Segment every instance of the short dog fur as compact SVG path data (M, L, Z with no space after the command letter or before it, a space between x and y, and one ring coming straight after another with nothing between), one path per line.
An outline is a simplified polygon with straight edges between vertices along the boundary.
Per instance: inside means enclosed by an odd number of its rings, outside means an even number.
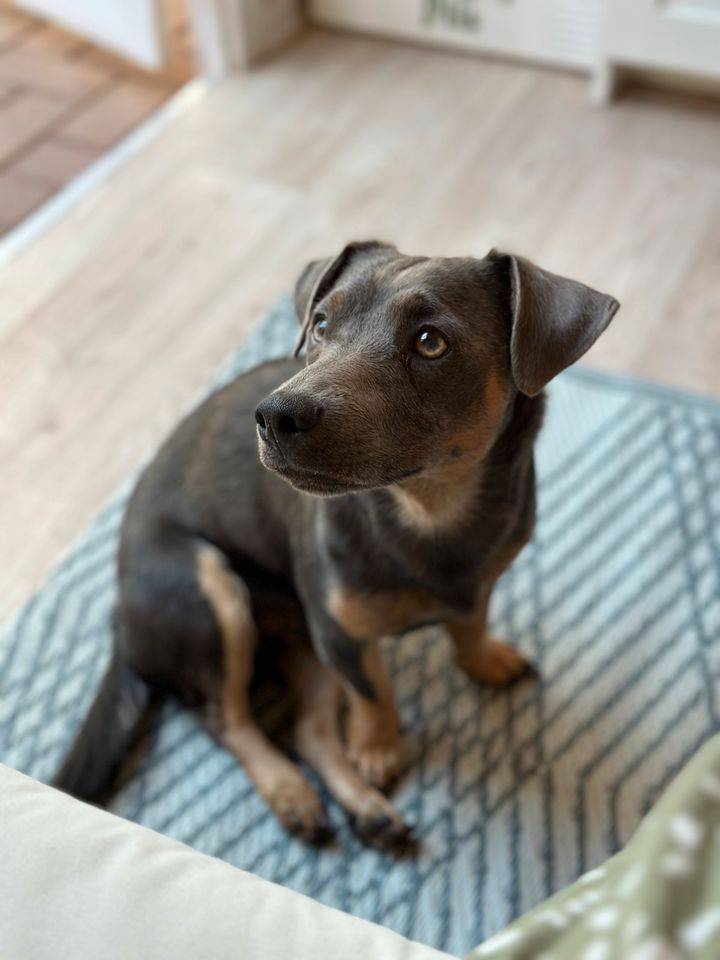
M383 793L398 771L399 723L378 640L429 624L446 625L461 669L482 683L505 685L529 672L521 655L486 633L486 613L493 585L532 534L535 509L533 445L543 418L545 384L589 348L619 309L615 299L545 271L521 258L492 251L484 259L408 257L386 243L350 243L336 258L310 263L298 281L295 300L307 362L294 359L265 363L216 392L178 426L138 482L124 518L118 561L118 596L112 659L93 706L56 781L60 788L96 801L110 789L122 758L138 737L147 708L159 694L172 694L196 712L240 762L285 827L315 841L328 832L322 801L299 768L265 736L253 718L248 695L256 649L280 638L282 653L277 662L294 708L294 750L318 773L364 838L390 843L405 838L408 829ZM349 705L344 740L337 727L342 693Z

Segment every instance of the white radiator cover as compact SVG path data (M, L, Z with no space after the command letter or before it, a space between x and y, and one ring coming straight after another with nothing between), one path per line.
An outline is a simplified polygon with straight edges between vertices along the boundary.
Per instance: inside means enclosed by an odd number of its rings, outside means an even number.
M319 25L333 26L514 57L590 71L597 61L601 34L603 6L602 0L309 0L307 7L310 20Z
M681 72L720 79L720 0L611 0L605 0L606 5L603 50L604 57L612 64L634 66Z

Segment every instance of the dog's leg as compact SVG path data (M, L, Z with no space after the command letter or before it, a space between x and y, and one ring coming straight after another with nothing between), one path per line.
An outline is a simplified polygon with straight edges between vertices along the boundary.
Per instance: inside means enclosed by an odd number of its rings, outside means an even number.
M310 646L296 646L283 657L282 665L294 704L294 723L293 740L299 754L320 776L330 792L346 811L353 829L362 839L373 843L395 845L407 842L411 831L392 805L382 793L363 779L349 761L339 734L338 722L342 687L334 672L320 663Z
M349 707L346 730L347 745L350 758L360 773L367 781L380 789L386 789L396 777L399 769L399 719L392 686L383 663L379 640L365 641L361 656L364 675L370 682L374 696L370 699L357 689L355 685L345 682L345 686Z
M531 664L510 646L486 633L486 618L493 583L484 586L478 611L471 616L451 620L446 624L454 646L456 661L459 667L472 678L486 684L497 686L507 685L527 675L533 675L535 671Z
M328 832L326 815L319 797L300 770L272 744L256 724L251 712L248 691L253 669L253 656L257 640L247 588L241 579L230 570L220 552L210 546L201 548L198 557L198 578L200 589L213 611L221 633L223 656L223 677L220 708L220 737L225 746L237 757L263 797L286 829L312 842L323 840Z
M398 773L399 761L399 720L391 683L384 666L378 640L361 638L358 630L356 637L339 627L332 619L319 617L316 611L311 611L308 616L313 645L323 662L330 665L337 673L346 692L349 706L346 734L349 756L362 776L369 782L380 789L386 789Z

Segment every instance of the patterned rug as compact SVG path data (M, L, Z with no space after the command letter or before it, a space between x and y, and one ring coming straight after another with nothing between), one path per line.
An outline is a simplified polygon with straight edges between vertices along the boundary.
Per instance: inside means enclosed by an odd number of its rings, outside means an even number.
M365 848L347 830L340 810L329 805L339 833L337 848L316 852L283 834L233 759L209 740L190 716L168 704L138 772L112 804L113 811L262 876L454 954L461 954L616 850L681 766L718 727L720 694L720 404L576 370L562 375L550 388L549 416L538 447L539 523L536 536L498 586L492 604L492 628L512 640L540 666L543 680L505 693L478 689L451 666L448 641L440 629L426 629L387 645L412 763L394 798L423 841L417 858L403 860ZM40 779L50 778L91 699L109 653L114 551L128 484L109 505L16 619L0 631L0 759ZM287 353L297 330L286 300L260 325L219 379L223 380L267 357Z

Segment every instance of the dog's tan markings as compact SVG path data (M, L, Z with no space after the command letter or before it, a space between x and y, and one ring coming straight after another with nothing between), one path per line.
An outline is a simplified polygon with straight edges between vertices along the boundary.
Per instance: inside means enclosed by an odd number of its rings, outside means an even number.
M507 685L522 677L533 673L533 667L514 649L502 641L487 634L486 629L487 615L490 597L496 580L511 563L527 541L514 541L498 548L490 557L483 572L483 580L475 613L471 616L451 618L446 625L454 646L456 663L463 671L475 680L494 686Z
M468 518L471 507L482 480L482 465L475 461L471 462L467 459L457 459L457 463L447 463L424 476L405 481L390 488L402 520L406 525L425 535L441 534L455 528Z
M323 666L308 646L297 645L283 655L281 663L293 704L294 712L294 742L299 755L319 774L331 793L349 814L358 833L366 838L394 842L406 839L408 828L390 802L361 776L349 761L340 738L338 724L340 700L342 691L340 682L328 667Z
M364 644L362 671L370 682L375 694L375 700L371 701L362 696L349 684L345 684L350 709L347 727L349 755L364 778L381 789L387 786L397 773L399 726L392 688L384 668L377 638L387 635L401 633L423 621L442 617L444 611L433 598L411 590L376 593L364 593L338 586L329 593L328 608L331 615L348 636Z
M324 829L325 817L321 801L300 770L275 748L256 724L251 712L248 693L253 670L253 655L257 640L248 593L244 583L227 566L221 553L210 546L199 548L197 559L197 573L200 590L214 612L221 635L223 654L223 678L220 709L221 740L243 765L260 793L287 829L311 838Z
M401 633L431 618L439 618L442 612L437 602L431 597L412 590L366 593L338 586L330 591L328 605L329 613L348 636L358 640L367 640Z
M486 380L484 401L488 417L496 429L504 415L509 395L509 388L505 377L493 371Z
M503 686L533 672L532 666L510 646L486 633L486 624L489 601L495 582L510 565L527 541L526 539L503 544L491 554L484 567L482 584L475 613L469 617L451 618L446 625L454 646L457 665L467 674L478 681L496 686Z
M480 631L478 624L471 621L457 620L447 624L455 647L457 664L463 671L474 679L491 686L505 686L533 672L531 665L515 650L507 644Z
M457 431L451 437L448 445L450 449L459 449L465 454L480 460L485 457L496 438L505 411L509 393L506 381L498 374L490 373L485 385L482 405L478 412Z
M242 581L230 571L219 552L210 547L200 548L197 561L198 581L201 592L212 608L220 630L223 647L223 682L221 698L222 720L225 729L231 730L246 722L249 717L249 706L247 692L252 676L252 662L257 639L246 587Z
M504 642L490 636L486 632L487 611L494 579L489 579L484 583L477 612L469 617L452 618L446 625L454 646L456 663L465 673L474 679L491 686L505 686L533 672L532 666L516 651Z
M385 788L397 774L398 762L399 724L392 687L384 667L377 637L402 632L428 616L437 607L433 600L413 591L398 591L391 593L363 593L339 586L331 591L328 603L329 613L349 636L365 644L362 660L362 671L369 681L375 694L375 700L369 700L362 696L349 684L345 684L349 707L346 735L350 757L361 774L368 782L381 789Z
M497 437L507 404L508 387L501 375L491 374L486 382L483 405L480 412L449 437L440 465L419 477L408 480L391 488L401 516L406 523L424 534L437 534L454 528L467 518L482 481L482 463Z

